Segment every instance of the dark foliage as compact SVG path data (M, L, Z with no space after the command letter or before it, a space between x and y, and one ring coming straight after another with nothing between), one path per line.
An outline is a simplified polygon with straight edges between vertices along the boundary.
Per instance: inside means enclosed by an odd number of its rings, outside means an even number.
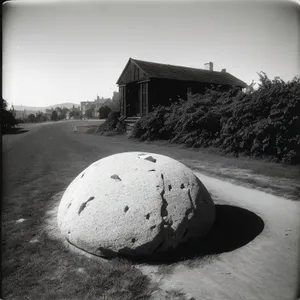
M29 114L27 118L27 122L32 123L36 123L37 122L36 115L31 113L32 114Z
M106 106L102 106L99 110L99 119L107 119L112 110L109 106L105 105Z
M70 110L69 116L70 118L73 117L80 117L80 111L74 108Z
M2 133L4 133L14 127L19 123L15 118L11 112L7 110L7 105L6 101L2 99L1 114L1 129Z
M51 120L53 121L57 121L58 119L58 114L56 110L54 110L51 115Z
M120 113L121 112L113 111L111 112L110 112L107 118L103 124L99 125L99 126L96 131L96 132L101 134L104 135L112 135L125 133L126 129L126 127L124 123L119 121Z
M189 100L174 104L169 107L157 107L153 112L139 120L133 129L132 136L144 140L164 139L173 142L185 144L190 147L217 147L227 152L238 154L242 153L253 156L262 157L270 157L276 161L294 164L300 164L300 78L295 78L289 82L275 79L271 81L265 73L261 73L259 88L246 94L235 89L225 92L221 92L214 90L209 90L203 95L199 95Z

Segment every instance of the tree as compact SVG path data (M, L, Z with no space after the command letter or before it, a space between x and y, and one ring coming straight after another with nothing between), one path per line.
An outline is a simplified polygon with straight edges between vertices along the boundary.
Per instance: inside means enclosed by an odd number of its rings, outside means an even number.
M104 102L103 106L107 106L113 111L120 111L120 93L116 92L113 92L113 96L112 99L108 99Z
M63 111L59 114L58 115L58 120L62 120L66 119L66 113L62 110Z
M24 120L20 118L15 118L17 124L24 123Z
M110 107L111 107L112 110L116 111L120 111L120 102L121 96L119 92L113 92L112 102Z
M12 105L9 111L11 112L15 119L16 116L16 112L13 105Z
M69 113L70 118L73 117L80 117L80 111L77 109L75 108L70 110L70 115Z
M3 132L13 127L18 124L18 123L11 111L8 111L7 109L7 105L8 107L6 100L2 99L1 108L1 128Z
M6 110L2 110L1 115L1 125L2 131L4 131L13 127L18 124L16 120L12 114L12 113Z
M35 115L31 113L31 114L28 115L27 120L28 122L32 123L36 123L36 116Z
M98 110L99 114L99 119L107 119L107 118L109 114L112 110L109 106L105 105L107 106L103 106Z
M66 118L66 114L68 111L69 110L65 107L61 108L62 107L56 107L55 110L57 113L57 120L62 120Z
M80 117L81 114L79 110L76 110L74 113L75 118L76 117Z
M86 110L85 115L85 117L90 118L91 118L95 115L93 115L95 111L96 106L97 105L93 104Z
M56 107L55 110L56 111L58 115L62 112L62 108L58 107Z
M90 109L87 109L85 114L87 118L92 118L94 109L92 108L88 108Z
M64 107L63 106L62 113L63 117L64 115L64 119L65 119L67 114L70 110L68 108Z
M46 120L45 114L42 112L38 111L36 114L36 122L45 122Z
M6 100L2 99L2 110L6 110L7 108L7 104Z
M58 114L56 110L54 110L51 115L51 120L53 121L57 121L58 119Z
M106 106L105 109L104 113L105 119L107 119L109 115L112 110L109 106Z
M100 119L104 119L104 107L103 106L99 108L98 113L98 118Z

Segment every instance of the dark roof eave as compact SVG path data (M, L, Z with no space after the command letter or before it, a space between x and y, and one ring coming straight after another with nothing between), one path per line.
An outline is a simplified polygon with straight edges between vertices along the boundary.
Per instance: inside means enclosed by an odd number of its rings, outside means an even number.
M118 85L120 85L120 80L124 73L127 67L130 62L134 63L135 66L141 70L139 71L142 71L149 79L149 75L136 63L134 59L130 58L122 72L119 78L116 83Z
M181 81L188 82L199 83L212 84L226 86L234 86L243 88L247 87L247 84L243 82L239 84L228 84L212 82L200 81L193 80L177 79L168 78L154 77L149 77L149 79L155 79L166 80Z
M117 81L116 84L119 85L120 80L124 73L131 60L131 58L129 58L128 62L127 62L125 67L122 72Z
M140 63L163 66L168 67L175 67L188 69L195 70L200 70L194 68L178 66L162 64L144 61L137 60L132 58L130 58L125 67L117 82L118 85L120 85L120 80L125 70L130 62L134 63L142 72L144 72L148 79L172 80L189 82L202 83L211 84L233 86L244 88L247 87L247 84L229 73L228 73L231 78L232 81L236 83L233 84L227 83L220 83L210 82L199 80L198 80L176 79L172 78L156 76L148 76L150 75L141 65L140 67ZM203 72L207 72L220 73L216 71L201 70Z
M211 84L225 86L233 86L242 88L246 88L247 86L247 84L246 83L236 84L228 84L212 82L200 81L191 80L177 79L166 78L154 77L149 77L147 80L155 79L160 80L170 80L184 82L191 82L196 83ZM120 83L118 79L117 85L123 85L127 83Z

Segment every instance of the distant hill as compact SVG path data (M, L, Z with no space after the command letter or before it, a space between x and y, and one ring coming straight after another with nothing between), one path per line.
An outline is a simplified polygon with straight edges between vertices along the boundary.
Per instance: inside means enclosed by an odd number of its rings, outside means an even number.
M45 109L44 107L34 107L28 106L18 105L14 105L14 109L18 111L24 111L24 110L32 112L33 111L35 112L39 110L42 111L46 110Z
M73 103L66 102L68 103L64 103L53 105L46 107L46 109L49 109L59 107L65 107L69 109L73 107L74 104L75 108L79 107L81 105Z
M28 111L32 111L36 112L38 111L45 112L47 108L48 109L59 107L65 107L69 109L73 107L73 104L75 107L79 107L81 105L74 103L67 103L69 102L65 103L57 104L45 107L36 107L26 106L14 105L14 109L20 111L24 111L24 110Z

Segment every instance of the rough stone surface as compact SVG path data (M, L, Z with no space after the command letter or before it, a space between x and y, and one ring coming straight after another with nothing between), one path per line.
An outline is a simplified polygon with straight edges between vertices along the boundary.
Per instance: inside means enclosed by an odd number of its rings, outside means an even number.
M191 170L181 163L168 157L152 153L126 152L106 157L93 163L76 177L68 187L61 200L58 210L58 224L62 234L70 243L87 252L106 257L113 257L119 254L134 256L163 252L191 238L205 235L213 225L215 217L215 209L214 204L208 192L204 186Z

